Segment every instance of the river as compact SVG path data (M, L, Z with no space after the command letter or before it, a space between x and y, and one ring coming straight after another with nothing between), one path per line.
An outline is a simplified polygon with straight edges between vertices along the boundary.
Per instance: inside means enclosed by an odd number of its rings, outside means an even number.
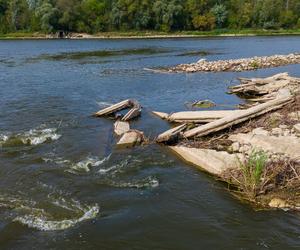
M91 114L108 105L129 98L136 98L143 106L142 117L132 122L131 126L142 131L151 138L169 128L169 124L152 115L150 111L174 112L188 109L187 102L209 99L220 105L216 109L231 109L243 101L236 97L226 94L227 87L236 81L237 77L262 77L286 71L295 76L300 76L300 64L248 72L173 74L156 73L143 69L165 67L182 63L194 62L204 57L210 60L293 53L300 51L300 37L271 37L125 40L50 40L0 41L0 249L300 249L300 214L295 212L273 211L256 211L250 205L241 203L228 192L227 187L210 176L180 161L165 148L154 144L132 149L119 149L115 147L116 139L113 135L113 121L105 118L93 118Z

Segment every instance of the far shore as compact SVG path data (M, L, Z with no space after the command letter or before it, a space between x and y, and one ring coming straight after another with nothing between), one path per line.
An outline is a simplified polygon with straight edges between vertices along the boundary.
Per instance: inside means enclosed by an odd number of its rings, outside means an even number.
M264 30L227 30L201 31L191 31L169 32L142 31L113 32L105 32L93 34L81 33L76 33L70 32L68 36L63 39L72 39L76 40L89 39L155 39L190 38L220 37L238 37L261 36L279 36L300 35L300 30ZM35 40L61 39L63 38L59 38L54 34L48 34L37 32L16 32L14 33L0 34L0 40Z

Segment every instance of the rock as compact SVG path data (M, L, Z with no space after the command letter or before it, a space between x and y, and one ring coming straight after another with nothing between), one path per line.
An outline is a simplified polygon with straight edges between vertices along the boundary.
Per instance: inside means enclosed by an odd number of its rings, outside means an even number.
M251 145L251 148L264 150L272 153L285 155L293 159L298 159L300 156L300 139L296 137L292 136L274 136L258 135L251 133L245 134L237 134L231 135L228 139L234 142L238 142L243 145L246 144ZM244 146L240 148L240 153L241 151L245 152L246 150Z
M279 125L279 128L283 129L287 129L289 127L286 125Z
M269 203L269 205L268 203L269 207L274 208L288 208L289 206L286 201L283 200L279 198L273 198Z
M130 130L130 126L128 122L118 121L117 120L114 124L114 129L115 135L116 133L119 137L120 136L129 131Z
M272 130L272 134L275 135L279 136L283 134L283 130L280 128L273 128Z
M117 146L124 147L133 147L140 144L145 141L144 133L140 131L136 130L130 130L124 134L123 135L117 144Z
M210 108L215 106L217 105L213 102L209 100L200 100L202 101L197 101L192 104L193 107L204 108Z
M267 131L262 128L257 128L253 130L252 133L258 135L269 135L269 132Z
M232 151L235 152L239 152L240 146L241 145L237 142L234 142L231 146Z
M300 123L299 123L295 125L294 124L293 129L294 129L296 133L300 133Z
M192 164L196 166L202 170L204 170L211 174L221 177L223 172L229 169L236 169L240 167L239 158L242 162L244 157L240 154L230 154L224 151L218 151L206 149L192 148L181 146L168 147L187 162Z

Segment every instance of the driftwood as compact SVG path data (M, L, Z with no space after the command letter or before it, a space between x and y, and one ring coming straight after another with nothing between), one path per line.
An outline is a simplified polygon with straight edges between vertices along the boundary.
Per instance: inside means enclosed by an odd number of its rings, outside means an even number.
M94 116L99 117L104 116L111 115L119 111L124 109L131 108L127 114L122 118L122 121L128 121L141 115L141 105L135 100L128 99L101 110L94 114Z
M262 103L276 98L277 92L281 89L286 88L293 92L298 89L299 89L300 85L300 78L297 78L289 76L288 73L282 73L270 77L264 78L239 78L242 84L234 86L228 88L230 89L229 93L233 94L237 94L241 96L254 97L247 100L249 101Z
M131 105L134 107L122 118L122 121L128 121L137 117L141 115L141 111L142 109L140 104L136 101L131 101Z
M167 131L161 134L156 138L156 142L160 143L167 142L174 140L176 140L181 132L186 129L187 125L185 124L181 124L183 125L178 126Z
M170 122L181 123L208 123L214 121L218 119L223 118L229 115L235 114L243 112L244 111L238 110L215 110L211 111L191 111L179 112L171 114L170 115L166 113L158 112L153 112L155 115Z
M232 126L246 121L271 111L279 109L288 103L294 100L288 89L284 89L279 91L279 93L276 99L267 102L253 107L248 109L241 113L230 115L223 118L215 121L195 128L184 133L183 135L185 138L198 137L205 136L218 131L228 128Z

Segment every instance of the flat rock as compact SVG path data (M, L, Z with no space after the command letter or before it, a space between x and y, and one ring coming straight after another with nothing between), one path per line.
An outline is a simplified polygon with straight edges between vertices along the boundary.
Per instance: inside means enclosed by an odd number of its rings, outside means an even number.
M140 131L136 130L129 130L129 131L123 134L123 135L117 144L117 146L124 147L133 147L137 145L139 145L145 140L144 137L144 133Z
M231 135L228 139L234 142L238 142L241 144L246 144L251 145L252 148L259 149L266 151L272 152L278 154L284 154L288 156L293 159L299 158L300 156L300 139L295 136L277 136L259 135L251 133L246 133L248 134L239 134Z
M130 126L128 122L120 121L116 121L114 124L114 129L115 135L116 133L119 137L120 136L129 131L130 130Z
M300 133L300 123L297 124L293 126L294 130L298 133Z
M200 169L217 176L221 176L223 172L229 169L239 168L239 162L238 158L243 156L236 154L230 154L224 151L218 151L206 149L192 148L181 146L171 146L169 148L187 162L194 165Z

